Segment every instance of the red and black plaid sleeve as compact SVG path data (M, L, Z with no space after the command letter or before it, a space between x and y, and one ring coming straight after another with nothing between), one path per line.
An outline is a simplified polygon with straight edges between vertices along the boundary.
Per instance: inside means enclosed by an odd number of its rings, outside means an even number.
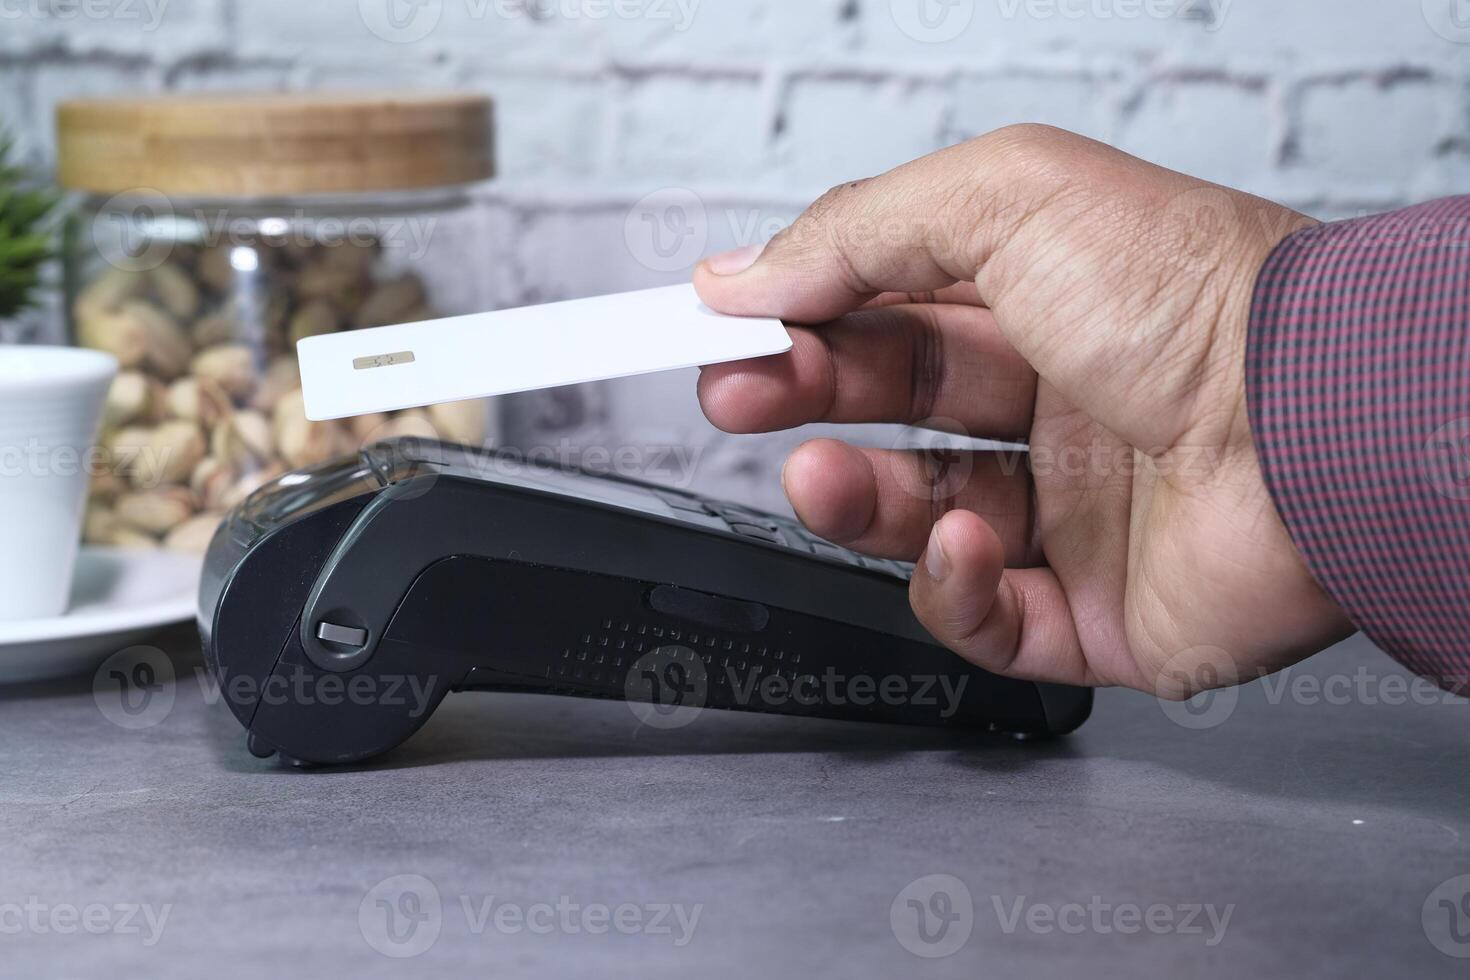
M1470 197L1456 197L1384 215L1310 228L1284 241L1266 263L1256 287L1247 356L1248 398L1253 429L1267 483L1286 525L1316 578L1367 635L1407 667L1461 693L1470 693Z

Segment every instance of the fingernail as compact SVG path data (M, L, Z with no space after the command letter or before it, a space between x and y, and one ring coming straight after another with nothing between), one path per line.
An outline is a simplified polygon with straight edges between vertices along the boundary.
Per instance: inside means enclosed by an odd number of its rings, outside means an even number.
M924 556L925 566L930 578L937 582L942 582L950 570L949 561L943 546L941 532L941 524L936 524L932 529L928 545Z
M764 251L764 245L751 245L709 257L704 264L713 273L720 276L732 276L740 274L750 268Z

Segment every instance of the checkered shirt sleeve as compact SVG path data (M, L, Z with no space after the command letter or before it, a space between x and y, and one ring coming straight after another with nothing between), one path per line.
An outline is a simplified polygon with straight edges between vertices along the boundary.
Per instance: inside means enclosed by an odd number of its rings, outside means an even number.
M1470 200L1469 196L1441 200L1397 212L1309 228L1284 241L1267 261L1256 286L1247 351L1247 389L1252 428L1269 489L1294 542L1319 582L1369 638L1411 669L1453 690L1470 695Z

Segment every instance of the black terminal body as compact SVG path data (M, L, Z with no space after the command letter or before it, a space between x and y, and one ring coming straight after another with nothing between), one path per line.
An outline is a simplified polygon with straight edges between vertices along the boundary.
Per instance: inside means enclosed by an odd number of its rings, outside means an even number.
M256 753L321 764L352 763L389 751L413 734L450 691L494 690L630 700L655 711L725 708L865 721L972 728L1022 734L1062 734L1077 728L1091 712L1091 691L1001 678L973 666L936 644L913 617L906 595L911 566L864 557L816 538L789 519L651 484L527 461L516 455L412 439L380 443L352 456L282 476L260 489L229 515L210 546L200 593L199 623L209 666Z

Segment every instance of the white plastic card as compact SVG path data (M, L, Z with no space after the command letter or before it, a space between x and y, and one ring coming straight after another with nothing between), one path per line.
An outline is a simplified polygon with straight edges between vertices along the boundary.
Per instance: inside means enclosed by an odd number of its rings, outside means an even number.
M702 305L692 286L683 285L400 325L347 331L305 338L297 346L307 418L318 421L778 354L791 349L791 339L779 320L725 316Z

